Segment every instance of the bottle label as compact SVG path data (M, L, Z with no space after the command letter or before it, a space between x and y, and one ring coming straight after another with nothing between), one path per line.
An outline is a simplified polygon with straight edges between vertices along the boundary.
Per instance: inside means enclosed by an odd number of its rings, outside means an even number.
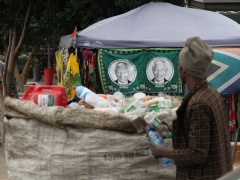
M127 109L127 112L131 112L137 109L136 108L136 107L132 105Z
M152 105L150 105L149 108L149 112L159 112L160 110L159 106L156 104Z
M156 130L160 129L159 128L162 124L162 122L156 117L154 117L150 122L150 126L151 126Z
M80 99L85 100L86 95L90 92L92 92L90 90L86 88L82 88L80 92L78 92L80 93L76 95L80 98Z
M54 97L55 99L54 95L38 95L38 105L41 106L54 106Z
M158 102L158 104L161 109L165 109L167 107L166 102L165 100L162 100Z

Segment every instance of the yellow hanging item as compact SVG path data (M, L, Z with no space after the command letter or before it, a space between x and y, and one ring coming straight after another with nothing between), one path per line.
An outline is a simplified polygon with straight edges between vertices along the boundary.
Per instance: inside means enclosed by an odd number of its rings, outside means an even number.
M58 51L56 53L55 51L56 63L57 81L57 85L62 86L63 84L63 58L62 54Z
M79 68L79 65L77 61L77 57L72 53L69 58L66 71L65 78L64 86L66 87L66 92L68 96L68 98L73 98L75 94L75 90L73 88L74 85L78 86L81 85L81 80Z

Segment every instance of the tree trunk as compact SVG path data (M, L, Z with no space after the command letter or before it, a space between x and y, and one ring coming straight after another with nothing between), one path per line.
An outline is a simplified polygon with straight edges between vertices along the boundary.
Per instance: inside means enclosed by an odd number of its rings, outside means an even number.
M48 68L51 68L51 48L49 44L48 49Z
M29 58L23 69L22 74L20 74L17 64L15 64L14 74L18 83L18 91L21 93L25 92L24 91L24 86L27 82L28 75L29 71L34 59L35 59L37 50L37 46L33 46L35 47L32 47L32 50Z
M10 54L8 64L9 65L5 68L7 69L6 78L6 90L7 90L6 94L7 96L11 96L12 95L12 91L14 76L15 65L18 56L22 50L27 33L27 29L28 29L31 16L33 8L33 4L31 2L30 5L29 5L25 20L24 25L21 36L16 47L16 41L17 40L16 35L16 29L13 29L12 44L12 46L8 48L10 48Z
M18 92L19 92L23 93L24 91L24 86L25 82L24 84L24 79L22 78L20 73L19 70L17 63L15 63L15 67L14 72L15 77L18 83Z
M3 95L4 99L8 94L7 85L6 80L7 82L8 66L10 56L10 52L12 48L12 38L13 34L12 30L10 30L9 35L9 44L6 55L5 60L5 67L2 80L3 86Z

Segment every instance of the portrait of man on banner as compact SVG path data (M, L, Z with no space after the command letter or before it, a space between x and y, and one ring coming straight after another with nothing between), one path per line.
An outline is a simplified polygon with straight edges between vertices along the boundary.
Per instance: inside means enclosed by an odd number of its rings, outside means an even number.
M147 76L149 80L150 81L154 84L158 86L160 85L162 86L172 79L174 72L174 67L169 59L162 57L156 57L150 60L146 70Z
M120 86L127 86L131 84L134 80L136 76L136 69L133 64L129 61L125 59L119 59L117 60L116 60L109 65L109 75L112 81L116 84Z

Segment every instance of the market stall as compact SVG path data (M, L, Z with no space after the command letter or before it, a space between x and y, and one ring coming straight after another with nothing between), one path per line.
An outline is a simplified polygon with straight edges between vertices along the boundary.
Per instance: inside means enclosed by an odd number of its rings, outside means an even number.
M175 165L164 168L152 157L145 134L145 130L148 125L145 119L146 111L153 111L155 116L164 121L170 126L172 122L176 117L175 111L179 107L180 102L175 95L182 96L186 91L179 80L177 72L178 55L186 39L191 36L199 36L214 48L214 56L212 65L206 76L210 84L224 94L235 93L240 91L237 65L239 61L240 31L239 25L226 17L212 12L180 7L165 3L156 3L152 2L118 16L112 17L97 23L77 33L76 41L69 35L61 37L60 44L61 48L56 53L56 63L58 79L58 85L65 85L67 97L72 99L75 92L73 87L82 85L88 88L93 92L99 95L113 95L117 92L121 93L121 98L110 101L113 105L117 102L124 100L124 104L117 113L109 113L105 109L97 110L77 108L72 109L55 106L51 107L39 107L34 102L5 98L4 120L6 133L5 138L5 149L9 178L18 179L24 175L24 179L68 179L175 179ZM136 110L138 100L146 103L157 98L157 102L154 106L145 108L143 114L125 115L132 112L131 107L126 105L129 99L128 105L134 104ZM165 77L160 81L154 77L154 67L163 62L165 69ZM126 96L142 92L145 96L128 98ZM165 143L171 147L171 139L166 139ZM127 78L120 74L125 69ZM221 79L228 74L229 78ZM154 93L157 97L149 96ZM87 98L80 93L81 97ZM163 104L159 103L162 98Z
M236 93L240 91L239 80L240 73L239 59L240 39L240 25L234 21L220 14L209 11L175 6L168 3L157 3L151 2L123 14L100 21L77 33L75 40L71 39L69 34L60 38L60 47L65 48L71 47L89 49L93 50L97 49L101 52L111 54L111 62L119 58L126 59L134 64L139 57L141 62L146 63L150 62L152 58L160 56L168 59L172 62L173 66L167 65L173 69L173 76L177 76L176 67L176 62L175 57L171 57L161 54L154 55L146 57L143 54L149 53L149 48L154 51L164 51L168 50L168 52L174 48L175 51L182 48L186 39L192 36L199 36L209 44L214 50L214 60L209 71L206 75L208 77L209 83L221 93L226 94ZM142 55L129 55L136 49L141 51ZM101 60L105 63L104 53L102 57L98 56L98 64ZM168 81L168 83L163 85L175 84L179 83L176 81ZM138 73L135 80L139 84L141 79ZM109 67L98 65L100 71L104 68L111 68L109 63ZM144 78L151 78L152 74L148 75L145 69L146 75ZM169 71L168 78L172 77ZM227 73L230 79L225 78ZM110 87L115 85L115 83L111 83ZM155 90L162 91L163 89L157 89ZM116 55L121 53L121 57ZM116 54L115 58L112 54ZM140 72L143 72L140 67ZM114 76L112 79L115 80ZM109 73L104 74L108 75Z
M71 47L82 49L89 49L98 55L96 71L99 78L99 86L101 86L101 91L105 93L111 93L118 90L126 94L136 92L147 92L145 93L163 92L181 96L187 93L187 89L183 87L178 79L177 68L177 56L179 51L183 46L186 39L192 36L199 36L209 44L214 49L214 57L206 76L209 85L218 90L222 95L225 100L229 117L229 128L231 132L233 141L234 141L236 129L238 125L237 111L239 114L239 108L237 105L240 88L240 25L236 22L218 13L204 10L180 7L166 3L157 3L151 2L123 14L100 21L77 33L75 40L71 39L69 34L60 38L60 46L64 49ZM166 76L165 81L159 85L152 82L153 76L149 68L155 57L163 57L170 70ZM116 83L116 77L113 72L114 63L116 64L119 59L123 59L129 63L131 67L130 84L126 86L121 86ZM85 79L86 75L82 75Z

